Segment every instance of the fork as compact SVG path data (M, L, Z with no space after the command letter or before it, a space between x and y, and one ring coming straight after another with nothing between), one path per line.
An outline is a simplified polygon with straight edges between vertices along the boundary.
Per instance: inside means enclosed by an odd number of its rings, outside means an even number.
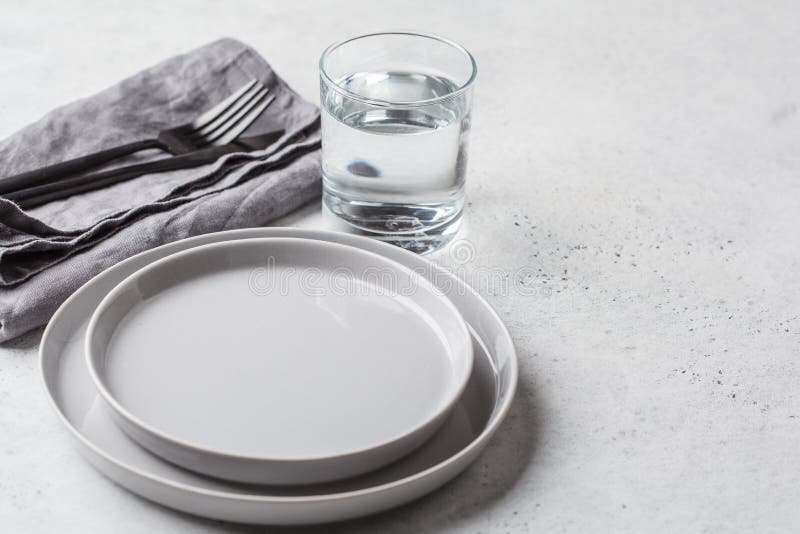
M35 170L0 179L0 194L10 193L17 190L55 181L66 176L91 169L120 157L128 155L147 149L160 149L175 155L185 154L210 146L223 146L229 144L242 134L263 112L274 100L274 96L267 98L269 90L260 81L253 79L220 103L189 123L161 131L155 139L147 139L130 143Z

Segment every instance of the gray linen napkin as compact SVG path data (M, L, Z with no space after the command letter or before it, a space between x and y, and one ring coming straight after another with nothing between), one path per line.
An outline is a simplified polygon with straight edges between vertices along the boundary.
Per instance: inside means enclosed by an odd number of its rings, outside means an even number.
M187 122L255 77L268 87L275 100L245 134L249 136L283 128L286 133L278 142L262 151L230 154L207 166L143 176L114 186L61 200L24 212L11 202L0 198L0 341L7 340L45 323L67 297L96 273L138 252L185 237L227 229L263 225L320 195L319 140L319 111L301 98L282 81L253 49L232 39L222 39L183 55L171 58L91 97L61 107L0 143L0 178L134 140L153 137L162 129ZM163 157L157 150L131 157L125 164Z

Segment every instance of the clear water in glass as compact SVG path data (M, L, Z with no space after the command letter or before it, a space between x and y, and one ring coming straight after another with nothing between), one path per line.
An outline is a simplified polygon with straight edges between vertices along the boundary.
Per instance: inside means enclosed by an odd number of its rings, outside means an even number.
M386 107L370 106L347 98L323 85L323 156L324 202L333 213L363 231L383 236L399 245L421 252L436 248L457 230L463 206L468 131L470 124L470 97L466 95L436 101L430 104ZM434 99L455 92L459 87L449 78L417 72L354 72L336 81L339 87L370 100L390 102L417 102Z

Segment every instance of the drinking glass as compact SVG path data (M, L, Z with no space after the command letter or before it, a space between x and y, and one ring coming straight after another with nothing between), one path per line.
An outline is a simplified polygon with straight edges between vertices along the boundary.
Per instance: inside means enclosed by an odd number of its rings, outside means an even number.
M375 237L421 253L432 251L449 241L457 232L462 216L471 104L476 71L475 61L468 51L454 42L437 36L406 32L366 34L334 44L325 50L320 59L320 85L322 109L323 206L350 230Z

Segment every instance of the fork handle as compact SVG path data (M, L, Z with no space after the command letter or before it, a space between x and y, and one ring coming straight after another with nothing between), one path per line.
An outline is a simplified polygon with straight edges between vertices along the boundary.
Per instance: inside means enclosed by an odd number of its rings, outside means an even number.
M0 179L0 195L46 183L68 175L91 169L120 157L128 155L147 149L159 148L164 149L163 145L156 139L149 139L126 144L38 169Z
M3 196L15 202L23 209L29 209L51 201L102 188L147 174L190 168L214 162L220 157L228 153L239 152L243 150L240 146L231 144L223 146L207 148L191 153L166 158L158 160L100 172L83 176L72 177L54 183L46 184L18 190Z

